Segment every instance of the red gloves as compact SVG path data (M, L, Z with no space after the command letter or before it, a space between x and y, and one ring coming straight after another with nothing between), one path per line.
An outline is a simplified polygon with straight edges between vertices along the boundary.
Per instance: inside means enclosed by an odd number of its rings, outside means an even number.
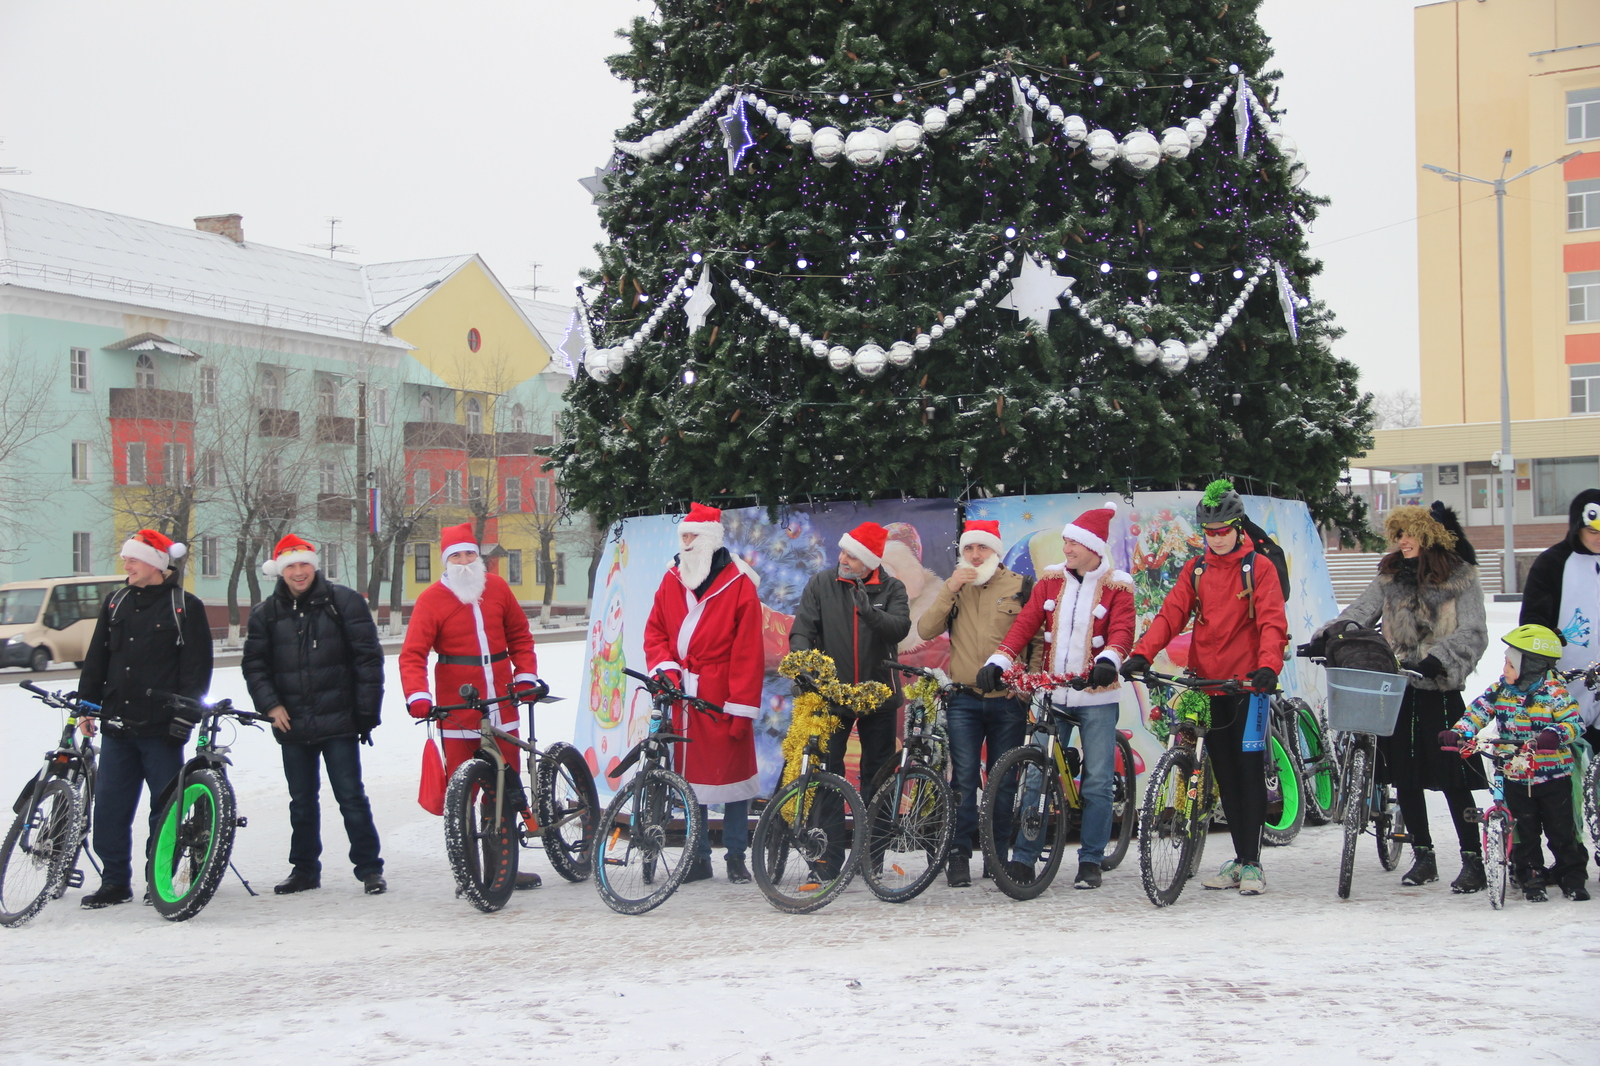
M749 740L753 733L753 719L741 716L731 716L732 720L729 729L729 736L732 741L741 743Z
M408 703L407 708L408 712L413 718L422 719L429 717L433 710L433 705L431 701L426 699L419 699Z
M1459 753L1466 740L1462 735L1452 730L1447 729L1440 732L1437 738L1440 750Z

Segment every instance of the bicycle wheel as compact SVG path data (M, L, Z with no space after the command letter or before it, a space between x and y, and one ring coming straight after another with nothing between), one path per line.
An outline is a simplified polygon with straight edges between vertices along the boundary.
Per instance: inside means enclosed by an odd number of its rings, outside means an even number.
M146 872L147 889L153 906L164 917L174 922L187 920L200 912L212 898L228 867L237 824L235 796L229 783L223 775L208 768L190 770L172 791L158 819L157 830Z
M75 858L82 837L81 812L77 795L68 782L54 777L37 789L13 822L0 847L0 925L11 927L21 926L33 917L52 899L58 897L61 883L65 880L67 864Z
M1138 820L1139 800L1137 789L1137 770L1130 742L1118 731L1116 737L1112 806L1112 824L1108 847L1102 863L1102 871L1114 870L1127 855Z
M1373 820L1380 863L1385 871L1392 872L1400 864L1407 835L1403 816L1391 786L1382 786L1382 800L1375 811Z
M705 827L692 789L682 777L661 767L651 766L637 774L617 792L601 818L592 856L596 887L606 904L619 913L635 915L654 909L670 897L687 874Z
M1583 793L1582 812L1592 845L1600 849L1600 752L1591 753L1589 765L1583 777Z
M867 842L867 819L860 795L843 777L815 769L780 789L764 810L752 840L753 873L756 883L771 904L780 910L797 914L819 910L843 892L853 877Z
M1305 821L1304 785L1296 752L1299 745L1275 723L1269 731L1265 763L1267 794L1267 807L1263 828L1263 840L1266 845L1283 846L1291 843L1299 833Z
M1512 841L1511 827L1504 809L1492 808L1486 813L1482 831L1483 859L1487 883L1488 897L1492 908L1497 910L1503 907L1509 880L1510 852Z
M1372 790L1371 771L1368 761L1368 753L1364 748L1356 747L1350 753L1345 765L1346 771L1345 803L1342 817L1343 837L1338 884L1338 894L1341 899L1348 899L1351 889L1357 846L1364 831L1369 798Z
M1208 827L1196 815L1196 803L1201 802L1200 795L1191 796L1191 784L1194 773L1194 753L1186 747L1175 747L1163 753L1150 774L1140 812L1139 845L1141 880L1148 898L1157 907L1170 906L1178 899L1187 881L1193 874L1198 861L1194 853L1197 827L1202 836Z
M558 874L572 883L588 879L591 872L590 846L600 814L596 785L587 764L579 752L570 744L558 743L545 752L538 766L537 785L537 814L546 856Z
M1305 810L1304 823L1313 826L1328 824L1336 815L1338 772L1337 758L1322 722L1313 709L1303 700L1292 698L1285 701L1286 707L1293 717L1294 729L1290 737L1298 742L1295 752L1301 763L1302 794Z
M1002 755L990 772L983 794L979 817L980 834L983 850L996 886L1013 900L1035 899L1051 885L1062 861L1072 816L1055 766L1041 749L1030 744L1014 748ZM1026 865L1032 873L1031 879L1014 874L1014 862Z
M885 902L900 903L913 899L929 886L945 864L954 830L954 810L948 783L926 766L914 763L879 787L867 804L870 859L862 874L872 892Z
M446 792L443 817L447 857L460 895L481 911L492 914L505 906L514 889L518 865L517 813L510 795L500 803L501 772L488 760L474 756L461 764L451 776Z

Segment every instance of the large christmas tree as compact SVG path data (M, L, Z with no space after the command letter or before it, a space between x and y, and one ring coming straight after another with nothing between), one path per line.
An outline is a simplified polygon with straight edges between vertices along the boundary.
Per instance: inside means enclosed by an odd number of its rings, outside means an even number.
M682 510L688 500L775 504L813 499L1190 487L1230 474L1255 491L1306 499L1317 517L1353 524L1352 502L1337 490L1343 460L1364 446L1370 416L1352 364L1331 356L1332 316L1309 292L1320 264L1307 254L1305 230L1321 201L1299 185L1305 175L1273 104L1276 73L1251 0L1000 0L984 5L905 0L658 0L656 17L635 19L610 67L641 94L609 166L591 182L609 238L593 276L580 373L557 462L571 503L607 520L633 512Z

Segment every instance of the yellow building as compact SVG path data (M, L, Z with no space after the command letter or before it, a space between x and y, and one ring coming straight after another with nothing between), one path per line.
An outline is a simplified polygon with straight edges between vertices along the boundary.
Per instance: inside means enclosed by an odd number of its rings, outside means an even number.
M1508 360L1516 478L1515 519L1519 548L1544 547L1556 540L1574 492L1600 483L1600 248L1600 0L1451 0L1419 6L1414 13L1417 162L1488 179L1500 176L1504 154L1512 151L1507 175L1577 152L1577 158L1512 183L1505 200ZM1417 173L1420 349L1422 427L1378 432L1375 447L1351 466L1396 472L1403 502L1443 501L1457 508L1478 548L1503 547L1501 485L1490 458L1501 451L1500 358L1495 196L1490 185L1451 182L1419 168Z

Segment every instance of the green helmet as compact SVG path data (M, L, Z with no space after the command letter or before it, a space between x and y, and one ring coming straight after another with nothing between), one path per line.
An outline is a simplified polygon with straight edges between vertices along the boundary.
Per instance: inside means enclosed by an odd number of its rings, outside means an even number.
M1545 626L1534 624L1527 624L1515 628L1502 638L1504 643L1517 650L1553 660L1559 660L1562 655L1562 641L1556 632Z

